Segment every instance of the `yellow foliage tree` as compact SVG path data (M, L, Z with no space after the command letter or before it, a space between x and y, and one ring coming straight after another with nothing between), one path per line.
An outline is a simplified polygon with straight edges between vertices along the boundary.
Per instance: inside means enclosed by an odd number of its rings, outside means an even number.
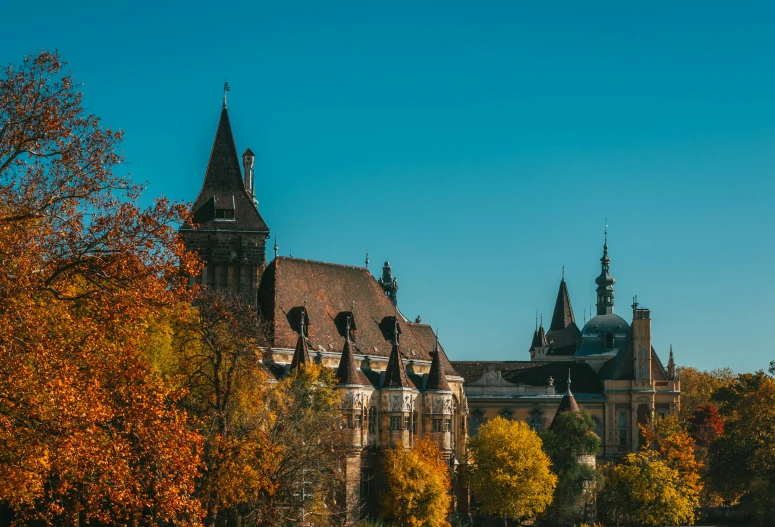
M506 519L524 520L544 511L551 503L558 478L550 470L550 459L542 449L542 441L535 431L524 422L512 421L498 417L479 428L478 434L469 440L468 448L471 455L470 483L475 499L481 502L480 510L485 513L496 515Z
M627 455L621 464L611 465L604 469L605 484L598 500L598 510L610 524L630 524L651 527L694 524L697 496L682 481L679 471L673 468L654 449Z
M403 527L441 527L448 526L446 519L451 504L449 471L441 456L436 443L429 439L421 439L415 442L414 448L406 450L401 444L385 452L383 462L385 485L380 497L380 506L383 517Z
M698 370L691 367L682 366L677 369L681 382L681 405L679 414L681 423L686 423L689 417L700 407L710 403L713 395L719 389L730 385L736 376L730 368L720 368L707 371Z

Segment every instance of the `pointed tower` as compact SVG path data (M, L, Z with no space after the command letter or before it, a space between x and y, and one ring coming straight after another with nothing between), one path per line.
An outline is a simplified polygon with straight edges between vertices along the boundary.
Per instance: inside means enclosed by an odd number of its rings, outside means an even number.
M192 209L192 221L181 228L184 243L188 249L197 252L204 262L202 274L195 280L203 285L218 288L240 296L255 304L259 278L266 265L265 244L269 229L259 213L254 199L253 178L253 156L249 149L243 154L243 162L246 172L243 177L230 123L225 98L204 180Z
M435 342L432 361L423 396L424 402L424 410L422 419L423 425L423 434L430 432L430 437L437 442L443 457L448 460L452 453L452 427L453 405L452 391L448 383L444 370L444 366L442 362L442 351L440 350L437 336Z
M399 345L399 336L398 315L394 318L393 344L381 388L381 403L380 408L381 412L382 436L380 444L387 446L394 446L400 442L407 448L411 446L414 434L418 432L416 419L415 404L417 393L409 380L404 367Z
M305 328L306 310L301 310L300 313L299 329L297 341L290 368L292 371L301 366L305 366L311 363L306 339Z
M609 274L610 266L610 259L608 255L607 236L607 228L606 226L603 254L601 258L601 273L595 281L597 285L597 315L614 314L614 289L615 279Z
M673 348L672 350L672 343L670 346L669 358L667 368L667 374L668 380L676 380L676 368L674 359Z
M367 401L372 391L370 384L363 373L356 366L350 338L350 317L347 317L345 340L336 374L337 382L336 388L341 394L341 409L349 440L348 441L344 476L346 516L349 522L359 517L361 469L361 460L363 448L367 445L368 429L368 419L373 416L368 416Z
M550 326L546 336L549 348L545 358L549 360L568 360L576 351L581 341L581 332L576 323L566 282L564 278L564 266Z
M542 315L540 324L537 324L533 337L530 350L531 360L544 360L549 352L550 346L543 326Z

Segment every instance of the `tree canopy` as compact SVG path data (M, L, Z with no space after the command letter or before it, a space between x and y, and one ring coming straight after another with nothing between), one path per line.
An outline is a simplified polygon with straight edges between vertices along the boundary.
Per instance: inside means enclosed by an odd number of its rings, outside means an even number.
M480 427L477 435L470 439L468 444L471 461L469 476L474 499L481 504L479 511L509 519L524 520L544 511L552 502L553 492L557 484L557 476L550 471L551 461L542 448L542 441L535 431L524 422L506 420L499 416Z

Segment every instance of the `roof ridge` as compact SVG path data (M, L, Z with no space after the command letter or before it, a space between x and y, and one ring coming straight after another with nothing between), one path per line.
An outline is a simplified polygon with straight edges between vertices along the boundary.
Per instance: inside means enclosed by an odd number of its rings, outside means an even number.
M325 261L300 258L289 256L284 256L278 255L276 259L291 260L315 264L331 266L336 267L340 267L369 272L365 267L331 262L325 262Z

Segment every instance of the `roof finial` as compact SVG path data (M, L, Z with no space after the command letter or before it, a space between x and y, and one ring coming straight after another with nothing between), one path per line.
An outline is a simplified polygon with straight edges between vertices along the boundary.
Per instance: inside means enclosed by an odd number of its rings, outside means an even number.
M274 241L274 245L273 250L274 248L274 258L277 259L278 255L278 246L276 236L275 234Z
M439 333L438 326L436 330L434 349L434 353L438 353L439 349L439 339L438 335Z
M562 269L562 281L564 281L565 275L565 267L563 264Z
M397 312L394 318L393 339L393 345L398 345L398 331L399 333L398 323Z
M604 242L604 245L607 246L607 229L608 225L607 216L605 219Z
M365 266L368 271L370 261L369 256L368 250L366 251Z
M543 316L541 312L540 319L540 327L543 327Z
M535 317L535 329L537 332L538 328L538 324L539 310L537 307Z
M346 321L346 329L345 338L346 342L350 342L350 324L351 318L348 314Z
M570 391L571 379L571 370L569 367L568 371L568 375L567 386L568 391Z
M227 107L227 92L232 90L231 89L227 81L225 80L224 84L223 103L223 108L226 109Z

